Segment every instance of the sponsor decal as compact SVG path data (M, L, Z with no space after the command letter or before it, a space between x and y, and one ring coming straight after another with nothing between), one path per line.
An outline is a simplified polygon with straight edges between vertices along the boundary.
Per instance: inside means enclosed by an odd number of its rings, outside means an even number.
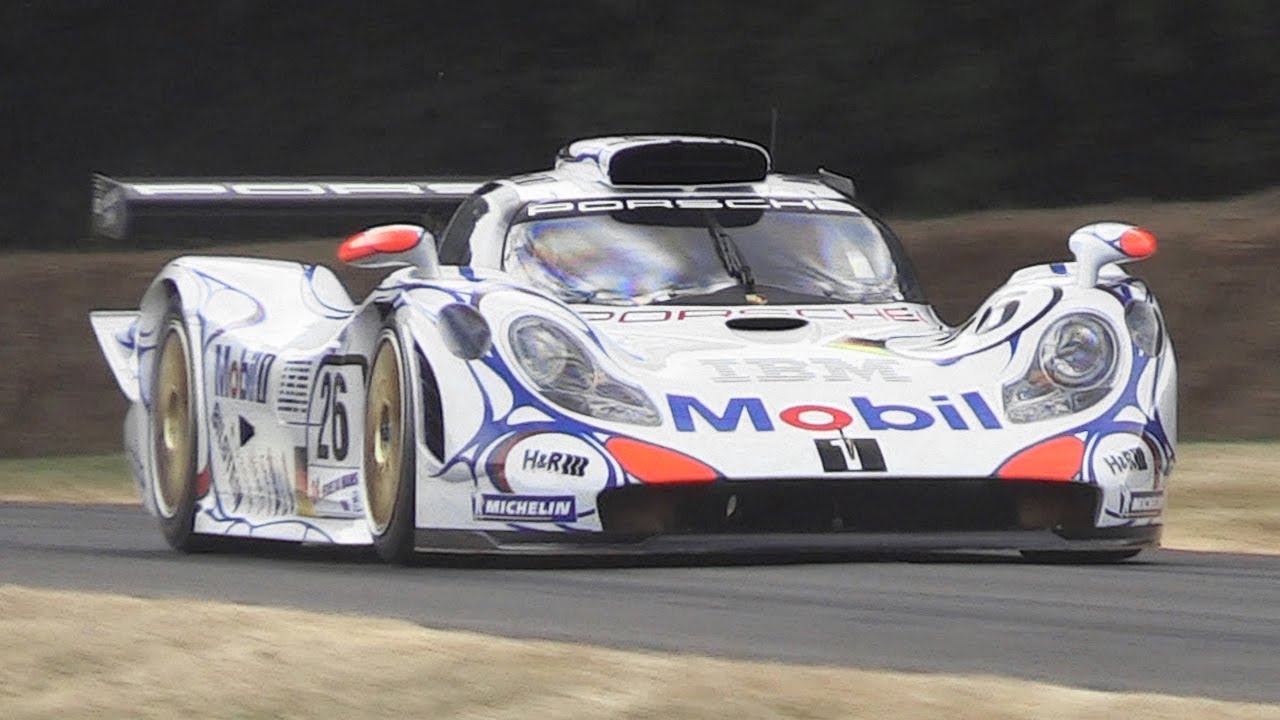
M288 460L284 453L263 452L239 457L231 473L234 498L233 510L248 514L278 516L296 514L296 506L292 488L293 477L288 466Z
M578 311L578 315L589 322L658 323L713 319L728 319L742 317L773 317L802 318L810 320L855 321L872 320L896 322L924 322L925 318L916 309L909 306L838 306L811 306L807 307L764 307L665 309L608 310L596 309Z
M318 470L320 477L311 476L307 481L309 485L305 493L300 493L299 502L309 508L308 514L318 517L352 518L362 511L363 507L358 489L359 472L355 471L333 474L332 469L322 468Z
M481 497L480 511L478 515L481 519L518 520L528 522L574 522L577 518L575 496L543 496L486 494Z
M275 354L241 349L237 355L230 345L215 345L214 394L219 397L261 403L266 403L271 369L277 358Z
M885 358L870 358L850 361L838 358L821 358L806 360L783 358L750 358L746 359L707 359L699 362L713 371L711 381L716 383L795 382L848 382L859 381L870 382L878 378L884 381L897 383L910 382L910 378L900 372L896 362Z
M882 472L888 470L878 440L867 438L848 439L842 436L838 438L819 438L814 440L821 463L825 472L847 472L851 471Z
M220 403L215 403L210 418L210 422L215 435L219 458L227 469L232 469L235 461L235 455L230 436L227 431L222 409Z
M319 489L319 495L322 497L331 495L336 492L356 486L358 481L358 473L352 472L337 477L322 484Z
M861 427L873 431L893 430L908 431L922 430L941 424L952 430L999 429L1003 427L987 402L978 391L959 393L959 401L947 395L931 395L932 407L926 408L904 403L879 403L866 396L852 396L850 402L861 421ZM773 416L760 398L748 397L730 398L720 412L708 406L696 398L678 395L667 395L668 403L677 431L692 432L707 426L721 432L736 432L745 417L752 429L761 432L775 431ZM785 408L775 414L780 423L804 430L828 432L841 430L854 424L854 415L842 408L815 404L803 404Z
M1137 491L1130 493L1129 503L1125 513L1122 514L1126 517L1151 517L1160 515L1163 511L1165 503L1164 491L1160 490L1152 491Z
M589 458L583 456L560 452L548 452L534 448L524 449L521 470L542 471L576 477L583 477L589 464Z
M690 210L778 210L862 214L859 210L846 202L837 199L764 197L756 196L713 198L703 197L688 197L668 198L647 196L532 203L523 209L516 221L530 220L541 218L647 209Z
M1129 490L1138 491L1159 490L1161 485L1160 457L1150 438L1132 433L1118 432L1098 437L1091 445L1088 466L1092 473L1092 479L1104 485L1118 485ZM1124 510L1126 506L1120 505L1119 510Z
M1142 448L1132 448L1118 453L1105 456L1103 461L1114 475L1134 471L1147 471L1149 468L1145 453Z
M277 516L294 514L298 509L293 488L300 480L290 472L297 472L289 467L289 457L282 453L264 449L253 451L253 446L247 449L239 444L241 426L229 423L220 403L215 403L210 418L219 465L215 476L219 484L219 493L229 499L231 511L252 515L266 515Z
M255 435L255 427L243 416L239 416L239 421L238 425L239 433L239 445L242 447L250 441Z
M507 495L539 496L545 494L572 493L589 490L597 491L608 483L612 471L608 461L595 446L582 437L558 432L535 431L514 433L496 444L485 462L485 469L493 488Z

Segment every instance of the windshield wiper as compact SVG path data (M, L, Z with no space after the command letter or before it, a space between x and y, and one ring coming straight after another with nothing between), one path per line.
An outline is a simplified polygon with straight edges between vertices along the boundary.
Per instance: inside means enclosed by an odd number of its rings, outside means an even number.
M755 294L755 281L753 273L750 267L743 259L736 245L730 236L708 211L707 216L708 230L714 240L717 254L729 275L740 282L747 294Z

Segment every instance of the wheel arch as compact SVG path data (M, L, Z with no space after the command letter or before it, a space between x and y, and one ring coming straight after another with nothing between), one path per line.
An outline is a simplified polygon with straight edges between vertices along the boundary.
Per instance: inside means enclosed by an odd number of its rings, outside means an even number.
M401 345L402 357L406 372L408 410L413 413L415 432L415 444L428 450L433 460L438 463L444 462L443 408L442 403L444 390L435 371L438 353L444 350L438 325L428 313L411 311L405 312L393 312L385 322L394 327Z
M484 416L483 402L474 368L469 367L469 361L453 353L446 342L444 325L440 318L441 308L463 301L456 292L434 287L404 288L386 288L375 292L358 311L359 336L369 339L361 342L361 350L372 364L377 344L375 340L386 327L393 327L400 345L405 372L406 410L412 414L415 474L415 494L418 512L415 522L421 527L443 524L452 527L471 518L469 493L464 498L459 495L460 483L438 479L476 432ZM431 412L438 419L434 424L428 419Z
M163 341L164 323L171 307L177 309L186 332L191 354L190 359L193 397L196 407L197 473L207 473L209 464L209 440L203 343L205 325L198 309L202 300L200 283L187 269L174 260L161 272L148 288L140 303L138 345L139 389L142 409L149 411L153 402L153 386L159 344ZM149 491L155 482L155 469L149 451L140 454L145 465Z

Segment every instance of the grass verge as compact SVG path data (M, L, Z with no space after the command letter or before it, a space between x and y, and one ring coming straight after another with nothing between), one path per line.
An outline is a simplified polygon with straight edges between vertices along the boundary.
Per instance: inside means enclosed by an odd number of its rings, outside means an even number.
M139 503L126 456L121 453L102 455L82 455L41 458L0 459L0 501L28 502L111 503L116 504Z
M1248 552L1280 554L1280 442L1223 442L1185 444L1180 447L1178 463L1169 486L1169 502L1163 545L1168 548L1231 552Z
M1280 553L1280 442L1214 442L1210 443L1185 443L1180 447L1179 462L1171 483L1164 546L1179 549L1243 552ZM112 455L0 460L0 501L107 503L137 503L137 498L124 455Z
M157 600L0 586L0 703L6 718L305 718L314 717L547 718L861 718L1073 718L1124 717L1130 720L1188 718L1280 718L1280 706L1150 694L1101 692L990 676L917 674L725 660L699 656L621 651L574 644L497 638L471 633L425 629L407 622L195 601Z

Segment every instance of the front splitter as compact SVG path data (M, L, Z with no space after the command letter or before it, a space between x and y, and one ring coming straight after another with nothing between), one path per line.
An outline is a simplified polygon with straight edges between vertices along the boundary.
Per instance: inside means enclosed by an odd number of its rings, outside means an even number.
M445 530L418 529L415 533L415 550L426 553L524 555L580 557L675 555L796 554L841 552L868 553L1018 550L1040 551L1093 552L1136 550L1157 546L1161 536L1162 524L1137 527L1100 528L1070 533L1048 530L1020 530L985 532L842 533L666 534L643 537L622 537L601 533Z

